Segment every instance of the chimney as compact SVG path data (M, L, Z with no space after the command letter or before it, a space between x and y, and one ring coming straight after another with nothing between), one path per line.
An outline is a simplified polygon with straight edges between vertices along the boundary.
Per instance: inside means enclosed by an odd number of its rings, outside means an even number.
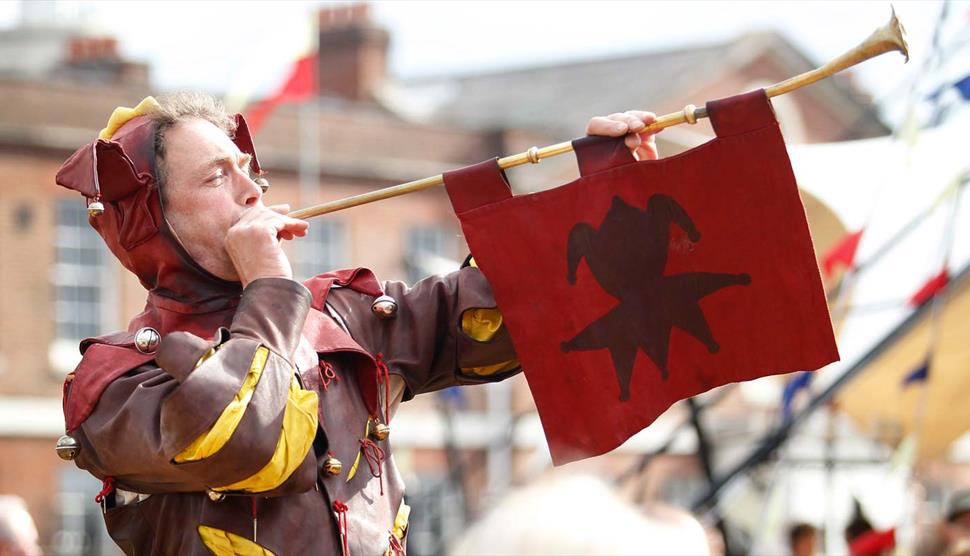
M148 64L123 59L120 53L117 40L109 36L87 36L77 35L69 38L65 45L66 50L62 63L53 71L56 75L70 80L100 83L110 83L127 86L145 87L149 85Z
M94 63L101 62L116 62L120 60L116 39L109 37L84 37L78 36L71 38L68 44L68 62L72 64Z
M335 96L357 101L374 101L385 79L387 51L390 36L386 30L378 27L370 21L368 4L353 4L321 9L318 13L319 24L318 47L319 56L318 77L320 95L325 96Z

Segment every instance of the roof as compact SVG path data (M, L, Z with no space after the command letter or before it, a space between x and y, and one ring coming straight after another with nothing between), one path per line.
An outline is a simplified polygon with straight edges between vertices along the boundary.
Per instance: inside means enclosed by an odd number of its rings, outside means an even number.
M779 75L779 80L817 67L788 41L775 32L753 32L727 42L685 48L522 68L496 72L425 78L404 83L406 89L414 96L437 97L440 101L433 113L434 118L477 128L524 128L554 133L583 129L590 114L604 114L641 107L660 112L679 111L688 101L700 105L705 99L690 98L691 94L717 85L718 81L768 56L775 62L771 66L791 71L791 75ZM842 76L815 84L813 94L825 99L821 104L830 105L834 114L843 119L848 112L856 130L855 138L883 135L889 131L878 119L869 102L850 87L848 78ZM764 65L761 73L772 72Z

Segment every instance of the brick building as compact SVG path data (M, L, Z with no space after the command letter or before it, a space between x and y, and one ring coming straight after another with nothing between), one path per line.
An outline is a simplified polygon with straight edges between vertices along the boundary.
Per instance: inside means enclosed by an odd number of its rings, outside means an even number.
M95 136L114 107L133 104L153 91L147 65L120 58L115 40L70 30L32 25L0 33L0 171L6 182L0 193L0 429L0 492L23 495L37 521L44 547L67 554L107 551L97 507L89 500L99 485L53 455L54 439L62 433L59 399L62 379L78 360L78 339L122 328L143 305L144 291L109 255L86 221L83 199L53 185L55 170L72 151ZM329 76L314 102L279 107L255 139L272 184L268 201L304 206L430 175L492 157L580 135L589 116L639 107L665 112L786 78L815 66L784 39L774 34L750 34L725 44L476 75L397 82L386 75L388 32L370 23L364 7L320 11L320 74ZM548 466L548 457L525 381L520 377L505 384L463 390L462 399L429 397L406 404L395 426L395 457L407 476L417 511L410 541L415 553L435 553L441 538L453 533L487 501L515 482L527 481ZM297 273L304 277L332 268L367 265L383 278L412 281L423 275L453 268L466 252L445 194L431 190L313 220L310 237L289 246ZM816 142L881 135L887 131L846 79L832 79L775 103L789 142ZM642 483L647 496L679 501L701 477L689 438L673 454L655 461ZM668 434L680 416L677 409L619 451L578 465L611 476L627 469ZM522 191L548 187L575 177L571 156L510 172L512 183ZM820 252L844 231L834 215L814 199L805 200ZM711 129L704 122L693 128L667 129L659 138L662 157L704 142ZM721 427L748 426L750 418L739 399L726 402ZM628 82L628 74L665 76ZM414 105L434 107L417 117Z

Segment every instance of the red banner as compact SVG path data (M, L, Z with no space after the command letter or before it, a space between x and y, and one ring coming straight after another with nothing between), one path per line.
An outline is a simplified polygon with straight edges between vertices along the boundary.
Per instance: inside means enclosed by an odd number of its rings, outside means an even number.
M495 159L445 174L445 183L476 262L489 279L536 401L554 463L559 464L608 452L645 427L677 401L722 385L772 374L815 369L839 358L807 223L781 134L768 99L762 90L709 103L707 109L718 138L685 153L655 161L635 161L621 139L590 137L573 142L582 175L577 181L543 192L515 197Z

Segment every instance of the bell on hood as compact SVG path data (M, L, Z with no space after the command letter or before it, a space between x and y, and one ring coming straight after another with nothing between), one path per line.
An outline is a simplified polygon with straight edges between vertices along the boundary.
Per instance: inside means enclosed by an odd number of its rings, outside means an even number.
M96 217L101 216L104 212L104 206L101 202L97 201L90 202L87 207L87 210L89 217Z

